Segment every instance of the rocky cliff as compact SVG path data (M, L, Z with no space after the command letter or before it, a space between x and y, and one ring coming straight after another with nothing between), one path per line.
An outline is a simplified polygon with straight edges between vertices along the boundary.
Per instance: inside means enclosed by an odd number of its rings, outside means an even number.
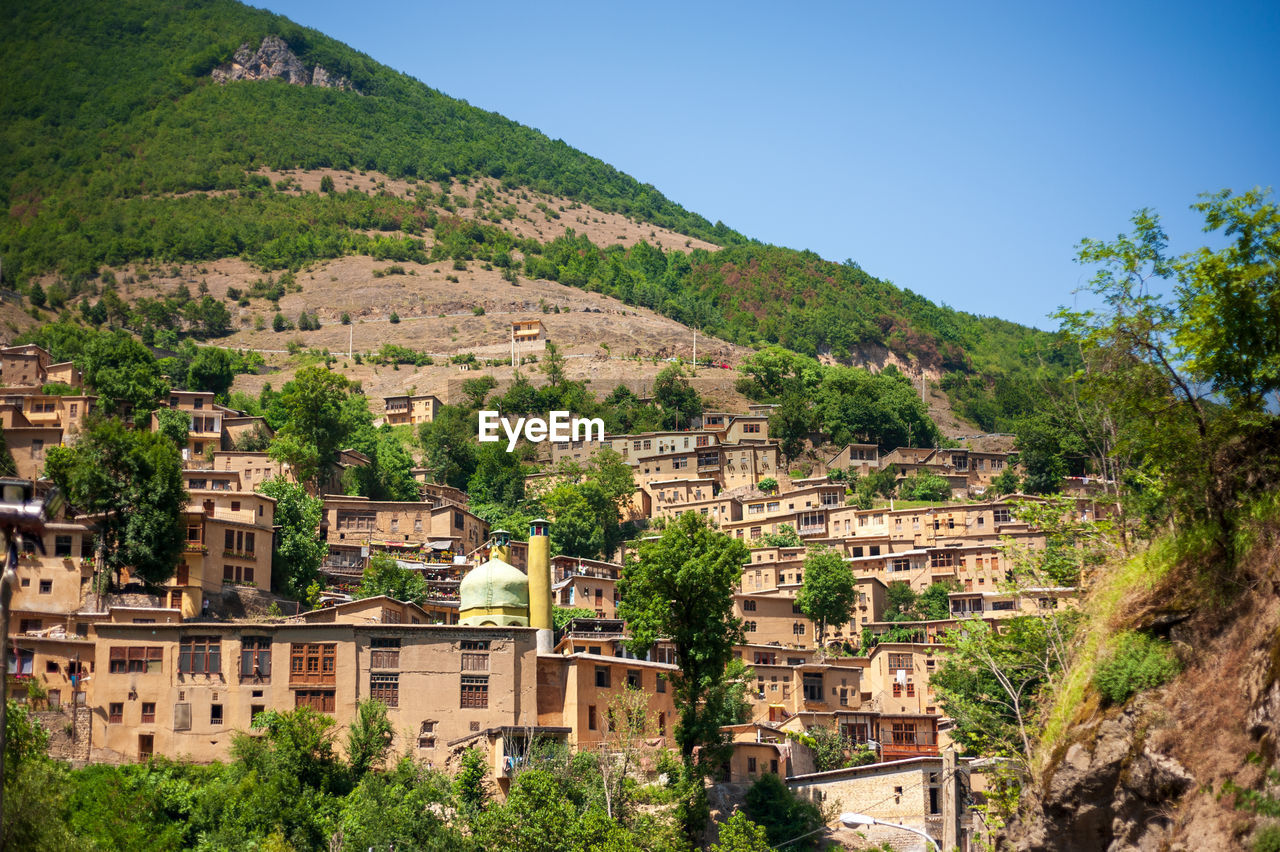
M249 43L243 43L233 56L231 61L214 69L210 75L216 82L221 83L243 80L258 80L281 79L293 85L309 85L359 93L347 78L332 74L318 64L309 70L282 39L276 36L266 36L256 51L251 51Z
M1042 755L1041 768L1017 820L1010 824L1000 848L1046 852L1100 851L1183 852L1274 848L1261 840L1259 831L1275 832L1280 810L1280 553L1280 531L1273 520L1259 536L1241 576L1212 580L1213 573L1193 564L1132 602L1125 625L1169 636L1186 669L1170 683L1118 707L1104 707L1097 695L1086 695L1065 738Z

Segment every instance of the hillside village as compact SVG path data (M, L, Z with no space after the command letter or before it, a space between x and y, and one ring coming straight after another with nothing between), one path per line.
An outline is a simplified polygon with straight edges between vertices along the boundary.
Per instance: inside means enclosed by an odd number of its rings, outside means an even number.
M228 759L234 731L247 730L261 711L311 707L347 726L366 697L385 703L398 749L452 772L467 749L480 748L500 791L534 739L550 739L580 750L610 750L612 710L621 696L638 690L649 722L642 752L652 768L680 714L666 685L680 663L672 644L661 640L641 658L628 651L628 624L618 616L619 584L636 544L624 542L611 561L551 554L545 520L534 521L529 538L496 529L472 512L465 491L431 481L430 470L417 468L420 498L407 502L342 495L336 475L319 488L324 513L316 534L328 545L314 608L273 594L273 572L280 571L275 499L255 489L293 472L266 452L235 449L244 435L271 432L264 420L221 404L211 392L174 390L157 402L148 427L159 430L162 409L186 412L192 423L181 451L186 546L172 576L157 585L126 576L113 587L95 543L93 518L68 515L50 522L40 543L25 541L11 608L8 692L38 708L59 756L77 762L134 762L157 756L204 761ZM981 799L981 773L942 771L950 724L929 683L961 619L999 620L1072 605L1074 588L1015 584L1010 551L1044 548L1044 534L1018 517L1018 495L991 497L991 482L1016 460L1005 452L852 444L824 458L807 476L792 476L769 429L771 405L740 412L703 412L690 428L549 444L538 481L609 449L628 464L635 487L621 513L641 531L693 512L749 549L732 602L745 637L732 653L742 664L747 715L721 732L733 747L716 780L733 787L773 773L815 803L832 801L944 835L943 802L950 802L951 838L979 831L959 794ZM52 363L48 351L30 343L0 349L0 423L19 478L40 479L48 448L73 444L98 400L73 363ZM851 568L858 588L852 608L823 635L799 605L807 555L828 548ZM950 500L859 508L844 480L891 470L901 479L924 472L944 478ZM422 578L430 592L419 602L360 596L361 579L379 556ZM407 394L382 399L382 418L390 425L431 423L445 402L431 395ZM941 588L943 612L921 621L894 610L895 588L917 597ZM816 730L837 734L845 756L836 766L822 765L809 744ZM1073 512L1090 521L1099 510L1080 483ZM370 463L349 449L339 454L338 469ZM551 604L567 614L553 624Z

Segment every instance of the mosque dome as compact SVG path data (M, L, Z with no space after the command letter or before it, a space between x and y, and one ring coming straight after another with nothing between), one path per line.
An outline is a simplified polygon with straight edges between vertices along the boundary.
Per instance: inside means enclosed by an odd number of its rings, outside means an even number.
M493 558L472 569L462 580L460 586L460 621L464 624L527 625L529 608L529 582L527 576L516 568L500 558Z

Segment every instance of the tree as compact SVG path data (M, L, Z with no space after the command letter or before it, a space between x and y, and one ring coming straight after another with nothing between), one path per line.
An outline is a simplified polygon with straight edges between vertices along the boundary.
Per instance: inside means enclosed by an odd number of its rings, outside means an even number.
M305 600L307 587L319 577L319 569L328 553L328 544L318 533L323 514L323 500L308 494L303 486L280 477L276 477L259 484L257 491L276 500L274 522L280 529L272 556L272 583L275 590L295 600Z
M375 430L370 426L360 436L353 436L352 447L366 454L370 460L370 464L348 468L344 473L343 480L346 491L376 500L410 501L420 499L421 489L412 472L414 465L413 459L399 438L388 426L384 425L381 429Z
M752 822L742 811L735 811L725 823L720 826L718 840L710 846L711 852L771 852L774 847L770 845L766 829Z
M552 544L557 553L575 557L596 558L609 553L619 537L617 510L602 487L594 481L588 481L580 484L561 483L542 496L542 505L553 522L551 529Z
M464 380L461 386L462 392L466 398L468 407L477 410L483 407L488 395L497 385L497 380L492 376L488 374Z
M783 395L780 403L769 417L769 435L779 441L779 448L789 461L802 454L810 434L814 430L814 414L808 397L797 391L789 391Z
M475 453L477 461L475 471L468 481L466 490L473 501L480 503L490 503L511 507L519 505L525 499L525 478L528 470L522 461L520 452L508 453L504 445L495 442L480 445Z
M399 601L404 601L422 605L427 599L430 593L428 585L422 575L410 569L400 567L394 558L385 554L375 554L370 559L369 565L365 570L356 594L361 599L383 595Z
M810 550L805 560L803 585L796 597L796 602L800 609L817 627L817 640L819 648L824 645L828 623L844 624L850 620L852 608L858 597L856 578L850 565L846 563L839 553L828 548Z
M462 755L460 768L454 779L454 794L462 811L473 816L484 808L488 795L484 783L487 767L484 754L474 747L466 750Z
M936 474L921 470L901 482L898 486L899 498L906 500L931 501L936 502L949 500L951 496L951 485L947 479Z
M477 449L474 439L477 434L477 424L474 413L458 406L445 405L441 407L435 419L422 424L419 431L419 441L425 453L427 465L435 482L465 490L477 467Z
M331 175L326 174L321 177L319 188L321 193L333 193L335 190L335 184Z
M1275 460L1276 418L1266 404L1280 389L1280 335L1275 318L1280 310L1280 209L1268 194L1256 189L1237 196L1225 191L1205 196L1193 207L1204 216L1207 231L1221 230L1228 239L1222 249L1203 248L1174 258L1167 254L1167 238L1155 213L1144 209L1133 216L1133 232L1111 241L1083 240L1078 261L1099 267L1088 288L1106 304L1101 311L1059 311L1064 332L1083 352L1085 389L1116 424L1115 460L1129 459L1140 468L1131 479L1120 466L1112 470L1123 486L1122 498L1155 524L1175 516L1183 525L1207 523L1226 568L1235 565L1234 508L1243 496L1265 492L1273 478L1255 474Z
M662 410L662 428L670 430L690 427L694 419L702 414L703 404L696 390L692 388L678 364L671 364L658 373L654 381L653 390L654 403Z
M757 541L761 544L771 547L803 547L804 543L793 526L786 524L780 524L776 532L764 533Z
M747 817L765 830L769 843L776 847L783 844L800 849L818 849L823 840L816 834L806 835L823 827L824 823L820 812L814 804L795 795L778 775L765 772L747 791L744 811Z
M369 698L358 701L355 717L348 728L347 747L347 760L356 779L362 778L372 769L378 768L385 760L394 736L393 729L387 715L387 706L379 699Z
M558 347L552 341L546 341L545 350L539 366L541 370L547 378L548 385L553 388L558 388L566 382L565 365L565 360Z
M742 623L733 615L732 598L748 555L743 543L713 530L703 517L688 512L668 525L659 538L641 542L634 557L628 561L619 584L619 616L627 621L631 631L628 650L643 657L660 637L672 641L681 667L672 677L673 696L681 716L673 732L686 766L693 769L695 747L703 746L703 768L722 744L719 718L707 701L721 686L735 644L742 640Z
M1020 616L1003 621L999 632L980 619L974 618L948 633L947 643L952 649L930 681L948 715L956 721L953 737L968 753L1012 757L1029 766L1040 723L1038 696L1056 680L1064 665L1066 650L1080 614L1074 611L1059 611L1046 617Z
M212 392L221 400L226 400L239 365L239 358L228 350L211 346L200 347L190 364L186 374L187 387L193 390Z
M180 452L188 446L191 417L190 413L179 409L164 408L156 410L157 431L173 442Z
M125 568L146 583L160 584L172 576L185 546L185 526L181 512L189 497L182 482L182 458L169 437L141 430L129 430L117 419L95 418L87 421L74 447L54 447L48 451L45 471L77 511L90 516L104 559L103 567L116 579Z
M277 441L292 439L291 448L315 448L315 471L306 477L299 475L300 480L307 481L326 476L336 463L338 450L343 448L350 435L350 421L344 418L344 406L352 386L349 380L320 366L307 366L298 371L294 379L284 385L268 406L267 418L270 425L277 430Z
M145 417L169 391L170 385L160 374L154 357L148 349L125 331L90 333L76 361L83 372L85 382L97 392L102 413L120 416L131 412L137 422L143 422Z

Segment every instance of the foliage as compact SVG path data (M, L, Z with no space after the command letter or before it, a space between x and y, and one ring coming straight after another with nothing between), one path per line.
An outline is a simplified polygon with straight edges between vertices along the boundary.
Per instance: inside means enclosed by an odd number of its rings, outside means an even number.
M780 524L776 532L765 533L752 544L773 547L803 547L804 543L793 526L786 524Z
M358 779L362 778L372 769L379 768L385 760L393 739L393 728L387 716L387 706L377 699L369 698L358 701L355 717L348 728L347 745L347 759L354 777Z
M701 415L703 410L702 402L697 392L692 388L678 364L671 364L658 373L654 380L652 394L654 402L662 412L661 419L662 428L667 430L690 428L693 420Z
M181 409L161 408L155 412L157 424L157 432L170 440L179 451L187 448L191 421L190 413Z
M276 500L274 523L280 527L272 557L272 583L275 590L295 600L306 600L306 588L319 577L319 569L328 553L328 544L318 533L323 514L323 500L308 494L302 486L280 477L276 477L259 484L257 491Z
M185 545L185 527L181 512L189 497L182 483L182 460L171 439L158 433L127 429L119 420L97 417L86 420L75 446L49 448L45 471L77 511L94 516L93 526L104 553L104 568L114 577L127 567L132 575L150 583L160 583L172 576Z
M487 766L484 754L475 748L469 748L463 753L459 770L455 776L453 783L454 793L459 806L466 813L475 814L484 808L488 797L484 782Z
M1059 311L1064 333L1082 351L1084 366L1074 382L1081 400L1080 431L1093 436L1091 456L1120 490L1121 506L1154 526L1172 518L1183 528L1209 523L1225 569L1235 567L1234 510L1252 495L1274 490L1277 474L1277 418L1267 399L1280 388L1280 324L1273 319L1280 308L1280 208L1268 194L1256 189L1239 195L1226 191L1204 196L1193 206L1204 218L1207 231L1222 231L1224 246L1216 250L1205 247L1176 257L1167 253L1168 240L1157 215L1146 209L1133 215L1133 232L1110 242L1086 240L1080 244L1079 261L1099 268L1087 288L1106 305L1101 311Z
M594 610L580 607L563 607L555 606L553 609L553 624L554 628L557 632L565 629L572 620L579 618L595 618L596 614Z
M446 405L441 407L433 420L422 424L419 428L419 441L425 453L427 465L435 482L462 489L466 488L477 467L477 419L474 412L458 406Z
M766 477L761 479L756 483L756 487L761 491L767 493L776 492L779 486L776 478L770 477Z
M1139 692L1162 685L1177 675L1182 667L1168 642L1157 639L1145 633L1131 631L1120 634L1115 640L1106 659L1098 663L1093 676L1093 684L1107 700L1114 704L1121 704Z
M356 593L359 599L385 595L395 600L409 602L421 605L426 602L429 595L429 587L421 574L410 569L400 567L396 559L386 554L378 553L371 556L368 567L364 571Z
M858 597L856 578L850 564L844 561L839 552L826 548L811 550L804 561L803 585L796 597L796 604L805 615L817 625L817 639L819 648L823 646L828 624L846 624L851 618L852 608Z
M716 764L715 754L723 741L719 729L727 696L723 680L734 646L742 638L742 623L733 615L732 598L748 555L744 544L713 530L702 517L688 512L669 525L656 540L641 541L634 557L628 561L619 584L619 616L627 621L632 635L627 648L638 657L646 653L661 636L672 641L682 667L672 675L673 698L681 716L673 732L686 766L692 766L695 746L703 746L703 763Z
M710 846L711 852L770 852L773 848L769 843L766 830L748 819L744 812L736 811L720 827L718 841Z
M322 367L313 365L298 370L293 379L284 385L280 392L272 396L266 410L267 423L276 431L276 443L289 447L294 459L308 458L305 469L296 472L300 481L308 482L327 475L335 466L339 449L346 447L353 431L348 400L352 385L349 380ZM313 456L316 461L312 470L309 461ZM273 453L273 459L283 454L278 451Z
M949 481L945 478L936 474L921 470L903 480L898 486L898 496L905 500L934 501L945 501L951 499L951 487Z
M999 632L979 619L972 619L948 633L947 643L952 648L930 681L948 715L956 721L952 738L969 753L1016 758L1026 766L1042 723L1041 695L1054 684L1064 665L1068 647L1080 618L1076 611L1062 611L1044 617L1020 616L1002 621Z
M765 830L769 843L774 846L785 843L792 847L803 849L821 849L822 840L817 834L807 837L802 836L821 828L824 824L821 814L815 805L796 796L776 774L766 772L747 790L744 813L755 823Z

